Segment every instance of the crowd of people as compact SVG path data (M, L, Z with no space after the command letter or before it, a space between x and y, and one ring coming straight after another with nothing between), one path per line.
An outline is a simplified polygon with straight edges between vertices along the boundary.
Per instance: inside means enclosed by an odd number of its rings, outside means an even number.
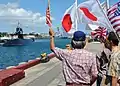
M96 86L120 86L120 50L118 44L119 44L119 40L116 33L111 31L103 42L104 44L104 49L100 52L97 54L95 54L91 52L86 50L85 48L87 44L86 39L86 35L84 32L80 31L78 31L74 32L73 37L71 40L71 46L70 44L66 45L66 49L63 49L55 47L54 38L54 33L53 29L50 28L49 30L50 40L50 48L51 50L60 61L62 61L63 74L66 82L66 86L92 86L95 82L96 80Z

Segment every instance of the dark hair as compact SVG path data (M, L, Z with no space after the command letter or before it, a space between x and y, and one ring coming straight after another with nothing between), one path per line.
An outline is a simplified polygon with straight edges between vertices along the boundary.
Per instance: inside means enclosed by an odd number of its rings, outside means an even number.
M71 42L71 46L75 49L80 49L84 48L84 47L86 43L85 41L76 41L72 39Z
M119 42L118 38L119 38L118 34L112 31L112 32L109 33L108 38L109 41L113 41L111 42L116 46L118 46ZM116 35L117 35L117 36L116 37Z

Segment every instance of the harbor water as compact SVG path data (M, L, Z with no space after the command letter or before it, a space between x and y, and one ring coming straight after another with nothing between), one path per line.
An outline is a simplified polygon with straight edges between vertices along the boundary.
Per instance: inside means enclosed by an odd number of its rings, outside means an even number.
M15 66L19 64L21 62L28 62L26 61L34 59L41 56L39 55L42 53L47 53L47 54L51 53L49 45L50 45L49 43L49 39L40 39L38 40L34 40L36 41L31 44L24 46L18 46L6 47L0 46L0 69L4 69L9 66ZM55 39L55 41L56 47L65 48L65 45L69 43L70 43L70 39Z

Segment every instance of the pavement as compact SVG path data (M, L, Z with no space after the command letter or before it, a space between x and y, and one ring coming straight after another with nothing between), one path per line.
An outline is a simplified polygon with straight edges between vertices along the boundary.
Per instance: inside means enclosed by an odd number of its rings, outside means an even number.
M26 74L24 79L21 80L9 86L65 86L65 82L63 76L61 67L61 63L58 59L54 58L49 61L50 62L45 63L41 63L37 65L26 70L25 69L25 74ZM103 49L103 48L102 44L98 43L89 43L86 48L87 50L92 52L95 53L96 53ZM95 82L93 86L96 86L96 84Z

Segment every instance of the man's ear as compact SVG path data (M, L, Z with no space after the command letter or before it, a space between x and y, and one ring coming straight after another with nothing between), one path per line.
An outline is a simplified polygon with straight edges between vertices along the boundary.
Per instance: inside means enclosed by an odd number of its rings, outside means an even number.
M110 42L111 45L113 45L112 39Z

